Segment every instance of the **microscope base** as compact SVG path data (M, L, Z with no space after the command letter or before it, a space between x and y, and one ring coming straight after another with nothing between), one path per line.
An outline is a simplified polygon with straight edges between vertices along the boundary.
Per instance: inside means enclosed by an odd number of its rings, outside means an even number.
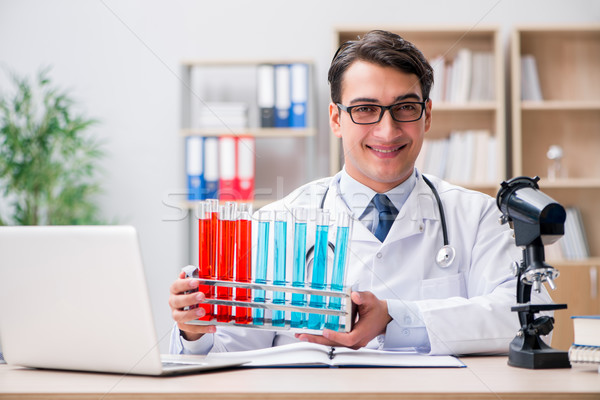
M533 340L542 346L533 346L538 348L532 348L531 343L532 336L526 340L522 337L516 337L511 343L509 351L508 365L515 367L531 369L542 369L565 368L571 368L567 352L554 349L544 344L538 336Z

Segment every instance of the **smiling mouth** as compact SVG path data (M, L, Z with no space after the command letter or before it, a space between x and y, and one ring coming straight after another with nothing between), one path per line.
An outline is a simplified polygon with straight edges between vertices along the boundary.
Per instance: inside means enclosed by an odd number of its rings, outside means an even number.
M400 150L406 146L407 145L403 145L393 148L378 148L367 145L368 148L376 152L383 153L392 153Z

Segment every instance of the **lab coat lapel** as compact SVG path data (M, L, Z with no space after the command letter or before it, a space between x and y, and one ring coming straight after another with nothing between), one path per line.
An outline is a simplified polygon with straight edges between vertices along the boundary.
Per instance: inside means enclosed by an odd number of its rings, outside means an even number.
M404 205L403 205L386 238L385 244L400 240L410 236L423 233L424 229L424 219L438 220L437 205L435 198L431 190L424 181L419 173L418 178L414 188Z
M424 181L419 172L415 187L400 211L386 238L384 244L391 243L413 235L422 233L424 229L424 220L428 219L433 220L439 220L436 200L431 190ZM332 219L336 218L336 214L338 210L344 210L344 212L350 212L347 205L340 196L337 183L339 179L337 175L329 182L329 188L324 203L323 207L329 210L331 215ZM358 219L358 216L353 217L352 239L367 242L380 242Z
M336 218L336 215L339 210L349 213L352 217L353 222L352 231L352 240L371 242L375 242L379 243L379 241L358 219L359 216L353 215L347 205L341 197L339 193L338 176L336 175L330 182L328 192L324 204L324 208L329 210L332 218Z

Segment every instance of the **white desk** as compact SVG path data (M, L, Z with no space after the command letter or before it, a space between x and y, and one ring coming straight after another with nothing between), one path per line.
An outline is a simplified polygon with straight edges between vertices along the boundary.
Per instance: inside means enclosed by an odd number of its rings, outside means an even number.
M317 399L338 400L393 399L520 399L534 400L565 399L600 399L600 375L595 366L585 367L577 366L571 369L541 370L530 370L510 367L506 365L507 357L467 357L462 359L468 368L372 368L368 369L340 368L298 368L238 369L174 377L155 377L123 376L108 374L68 372L27 369L0 364L0 399L237 399L273 399L298 400Z

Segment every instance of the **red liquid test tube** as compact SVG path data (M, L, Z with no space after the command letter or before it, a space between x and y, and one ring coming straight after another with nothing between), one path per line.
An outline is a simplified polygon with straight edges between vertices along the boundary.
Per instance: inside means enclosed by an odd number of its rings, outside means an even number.
M218 251L217 272L217 279L225 281L233 281L234 275L235 224L236 212L236 203L227 201L224 205L219 206L217 247ZM222 322L229 322L232 318L232 306L217 305L217 321ZM217 299L224 300L232 300L233 289L230 287L217 286Z
M208 211L210 215L210 219L209 228L210 229L209 236L208 244L207 244L209 252L209 263L212 267L212 272L211 279L216 279L217 251L217 246L218 214L219 204L218 200L214 199L205 200L208 205ZM214 288L213 286L211 293L214 298Z
M210 258L211 250L210 246L211 242L211 221L210 204L207 202L200 202L197 207L198 217L199 259L198 257L199 278L204 279L214 279L215 275L214 264L210 262ZM202 303L198 305L205 310L205 316L198 318L199 320L208 321L214 317L213 306L209 304ZM206 298L213 297L214 287L209 285L200 285L198 290L205 294ZM212 253L215 253L213 248Z
M236 224L236 282L251 283L252 240L251 207L248 203L239 203ZM252 322L251 309L237 306L235 312L235 322L241 324L249 324ZM235 288L235 295L236 301L251 301L251 289Z

